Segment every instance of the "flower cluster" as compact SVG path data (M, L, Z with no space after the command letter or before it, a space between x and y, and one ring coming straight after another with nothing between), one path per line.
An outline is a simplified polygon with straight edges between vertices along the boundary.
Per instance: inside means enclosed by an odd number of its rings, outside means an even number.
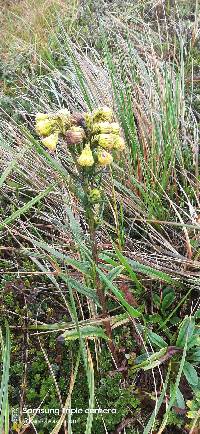
M115 153L124 150L125 146L124 141L120 134L120 129L119 124L113 121L113 111L108 107L102 107L95 110L91 113L86 113L82 114L78 113L71 113L66 109L62 109L53 114L48 114L38 113L36 116L36 131L42 138L42 144L51 151L55 151L59 140L59 136L62 135L67 145L71 147L71 151L76 157L78 165L84 168L97 167L102 167L110 165L113 161L113 157Z
M65 133L66 129L70 128L70 112L66 109L60 109L57 113L53 114L49 114L39 113L36 114L36 123L35 128L38 135L42 136L42 144L46 147L51 151L55 150L58 143L60 133Z

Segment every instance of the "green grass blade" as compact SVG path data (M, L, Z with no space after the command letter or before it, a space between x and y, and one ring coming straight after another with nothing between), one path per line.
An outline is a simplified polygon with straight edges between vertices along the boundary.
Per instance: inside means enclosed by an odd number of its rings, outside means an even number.
M1 188L6 179L10 174L15 166L17 162L17 160L12 160L11 162L6 168L1 175L0 180L0 188Z
M36 204L42 199L45 197L53 190L54 186L55 185L51 185L42 192L37 195L37 196L33 198L26 204L17 210L9 216L2 222L0 224L0 230L2 230L8 225L16 220L22 215L26 213Z
M154 424L158 413L162 404L162 403L167 391L167 388L170 376L171 369L171 365L169 365L169 366L165 382L163 385L163 388L159 398L154 409L150 418L145 428L144 429L143 434L148 434L152 432L152 428Z

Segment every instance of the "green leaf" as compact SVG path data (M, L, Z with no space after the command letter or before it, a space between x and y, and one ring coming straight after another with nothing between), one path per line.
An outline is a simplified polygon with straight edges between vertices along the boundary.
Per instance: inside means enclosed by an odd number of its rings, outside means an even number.
M61 323L45 324L32 324L28 326L28 329L31 330L49 331L60 331L65 330L68 328L72 327L72 323L74 328L74 323L70 322L69 323L65 322L59 322Z
M127 260L126 261L130 268L132 272L132 277L136 276L135 272L136 273L141 273L149 276L155 279L159 280L164 281L170 284L175 284L175 282L170 276L165 273L140 263L136 261L130 259L123 256L123 260ZM118 265L116 261L107 254L104 251L100 256L101 259L114 266ZM140 285L141 286L139 279L137 279Z
M197 317L199 320L200 316L200 309L198 309L194 315L196 319Z
M122 265L112 268L112 270L108 272L107 276L110 281L113 281L114 280L121 275L123 270L124 270L124 266L120 266Z
M8 394L9 370L10 368L10 336L9 327L7 323L6 324L6 341L4 345L4 343L2 333L1 335L2 361L2 375L0 389L0 433L4 432L5 425L6 426L8 426L9 420L9 415ZM5 434L8 434L8 430L7 433Z
M198 382L198 375L196 370L190 362L185 361L183 368L183 372L189 384L193 386L197 386Z
M30 238L29 239L32 243L32 244L37 246L46 251L50 254L57 259L58 259L74 268L84 274L88 274L89 272L89 267L88 262L85 261L85 262L77 260L66 255L58 250L57 250L48 244L44 242L38 241L33 238L28 237ZM26 249L25 252L27 251ZM31 254L32 256L32 251Z
M143 367L143 370L146 371L151 369L155 369L154 368L159 366L162 362L161 360L155 360L157 361L153 361L146 366Z
M147 266L136 261L129 259L128 260L128 261L134 270L141 273L149 276L155 279L167 282L168 283L174 284L174 282L172 278L168 275L165 273L158 270L154 269L149 266Z
M141 362L141 363L135 365L130 369L144 369L145 367L145 370L151 369L152 365L154 367L159 365L161 363L162 359L162 358L166 353L166 348L162 348L162 349L152 354L148 354L146 359ZM156 363L155 365L153 364Z
M155 333L151 331L148 331L148 336L152 344L153 344L160 348L167 347L168 345L162 337Z
M100 306L98 298L96 292L96 290L88 287L82 283L70 277L68 277L68 280L71 284L72 288L73 288L78 292L83 295L89 298L94 301L97 306ZM64 278L63 274L59 276L62 278Z
M61 175L64 180L68 180L69 179L69 175L74 176L69 169L69 167L67 171L54 157L55 156L52 157L49 152L45 150L45 148L41 145L39 141L35 139L28 129L27 129L23 126L21 129L23 133L28 140L32 149L33 145L39 154L43 156L50 167L51 168Z
M193 334L191 338L188 341L188 349L190 349L196 346L196 347L200 347L200 336L197 334Z
M165 295L162 301L162 303L161 307L163 311L167 310L171 305L174 301L175 297L175 295L173 291Z
M96 267L97 271L100 276L101 279L108 288L111 289L111 290L116 297L119 302L127 311L130 315L131 317L136 318L142 315L141 314L137 309L136 309L131 306L125 299L122 292L115 286L113 284L104 274L98 267Z
M200 348L199 350L193 351L190 356L188 356L190 359L191 360L194 362L200 362Z
M190 339L194 331L195 325L195 319L192 317L186 317L182 322L181 326L180 327L178 336L176 342L176 346L179 347L183 348L185 345L186 339Z
M72 212L72 211L68 205L67 201L66 203L66 198L64 198L65 208L65 210L69 220L69 224L74 238L78 244L81 243L81 242L83 238L83 232L81 227L77 220L74 216Z
M110 317L110 321L112 329L114 329L130 322L130 317L126 312L124 313Z
M94 373L94 369L91 355L88 347L88 369L87 373L88 379L88 386L90 395L89 398L89 405L88 409L89 409L86 426L85 433L86 434L91 434L92 430L92 425L94 413L90 410L93 410L95 405L95 388Z
M184 297L183 296L179 302L176 306L167 317L164 321L159 328L159 329L164 327L167 322L174 316L177 311L181 306L187 299L191 292L192 292L193 286L191 286L189 290L187 292Z
M160 296L158 294L154 293L153 296L153 304L158 308L160 308L160 301L161 303Z
M122 254L117 248L115 248L116 254L119 260L124 267L128 273L131 279L135 284L137 289L141 289L142 287L142 286L138 278L137 277L136 273L135 273L127 260L127 258L123 255Z
M166 396L168 383L170 375L170 371L171 367L169 364L169 366L165 382L163 385L163 388L161 393L157 401L157 405L155 407L147 424L145 428L144 429L143 434L148 434L152 432L152 426L154 425L156 418L157 415L159 411L165 396Z
M82 338L102 338L107 340L108 338L102 328L97 326L84 326L86 327L81 327L79 328L80 332ZM75 329L71 330L68 330L63 333L59 338L61 338L65 340L75 340L79 339L79 332Z
M179 388L179 386L176 390L176 398L177 406L182 409L185 409L185 401L182 393Z
M179 386L180 382L182 377L183 369L185 362L187 351L187 341L186 339L184 349L183 347L182 357L180 361L178 372L175 382L173 390L173 393L171 394L167 409L164 415L163 421L161 426L160 428L160 432L163 432L164 429L167 424L168 419L170 411L176 400L176 391Z

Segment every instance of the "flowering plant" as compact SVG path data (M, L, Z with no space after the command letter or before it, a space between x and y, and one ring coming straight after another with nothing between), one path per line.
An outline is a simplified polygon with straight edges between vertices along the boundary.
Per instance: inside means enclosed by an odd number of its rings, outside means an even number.
M71 113L66 109L62 109L52 114L37 113L36 118L35 130L41 136L42 144L51 152L55 152L60 138L62 138L65 146L67 146L75 163L79 178L82 184L84 195L82 200L89 231L93 263L98 265L98 248L96 234L96 230L100 222L101 210L103 210L104 199L102 186L103 174L105 171L125 148L125 144L121 133L119 124L113 121L113 111L108 107L101 107L90 113ZM93 267L92 285L97 288L97 293L102 309L102 316L108 318L105 294L96 272L96 267ZM109 320L105 319L105 327L109 340L109 347L116 361L116 353L111 334L111 328Z

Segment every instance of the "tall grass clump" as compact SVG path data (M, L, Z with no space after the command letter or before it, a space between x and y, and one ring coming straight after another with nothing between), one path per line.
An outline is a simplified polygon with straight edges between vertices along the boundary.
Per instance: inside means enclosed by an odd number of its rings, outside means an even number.
M2 107L1 138L1 168L2 213L0 223L3 267L7 270L1 284L4 299L3 314L9 316L14 332L23 327L23 365L20 372L25 384L21 408L55 405L60 411L56 421L51 422L50 432L80 433L113 432L141 433L198 432L199 426L199 227L199 190L198 123L193 104L193 94L188 92L186 81L192 72L193 62L189 66L187 56L193 52L182 26L182 19L177 9L173 9L175 22L171 18L170 9L156 9L154 30L145 20L145 8L127 20L110 13L98 17L97 25L98 45L90 49L84 40L81 47L71 40L62 21L58 15L58 31L52 35L55 44L48 46L48 57L40 58L41 74L30 77L23 83L23 89L17 88L10 112ZM39 411L26 420L21 411L18 429L35 425ZM33 382L31 369L35 370L38 380L43 385L42 392ZM36 341L44 367L37 367ZM112 414L100 412L112 404L116 412ZM50 373L50 383L41 381L45 371ZM81 417L73 414L73 407L82 408ZM170 33L175 24L176 37ZM13 310L17 321L11 322ZM11 302L5 290L12 294Z

